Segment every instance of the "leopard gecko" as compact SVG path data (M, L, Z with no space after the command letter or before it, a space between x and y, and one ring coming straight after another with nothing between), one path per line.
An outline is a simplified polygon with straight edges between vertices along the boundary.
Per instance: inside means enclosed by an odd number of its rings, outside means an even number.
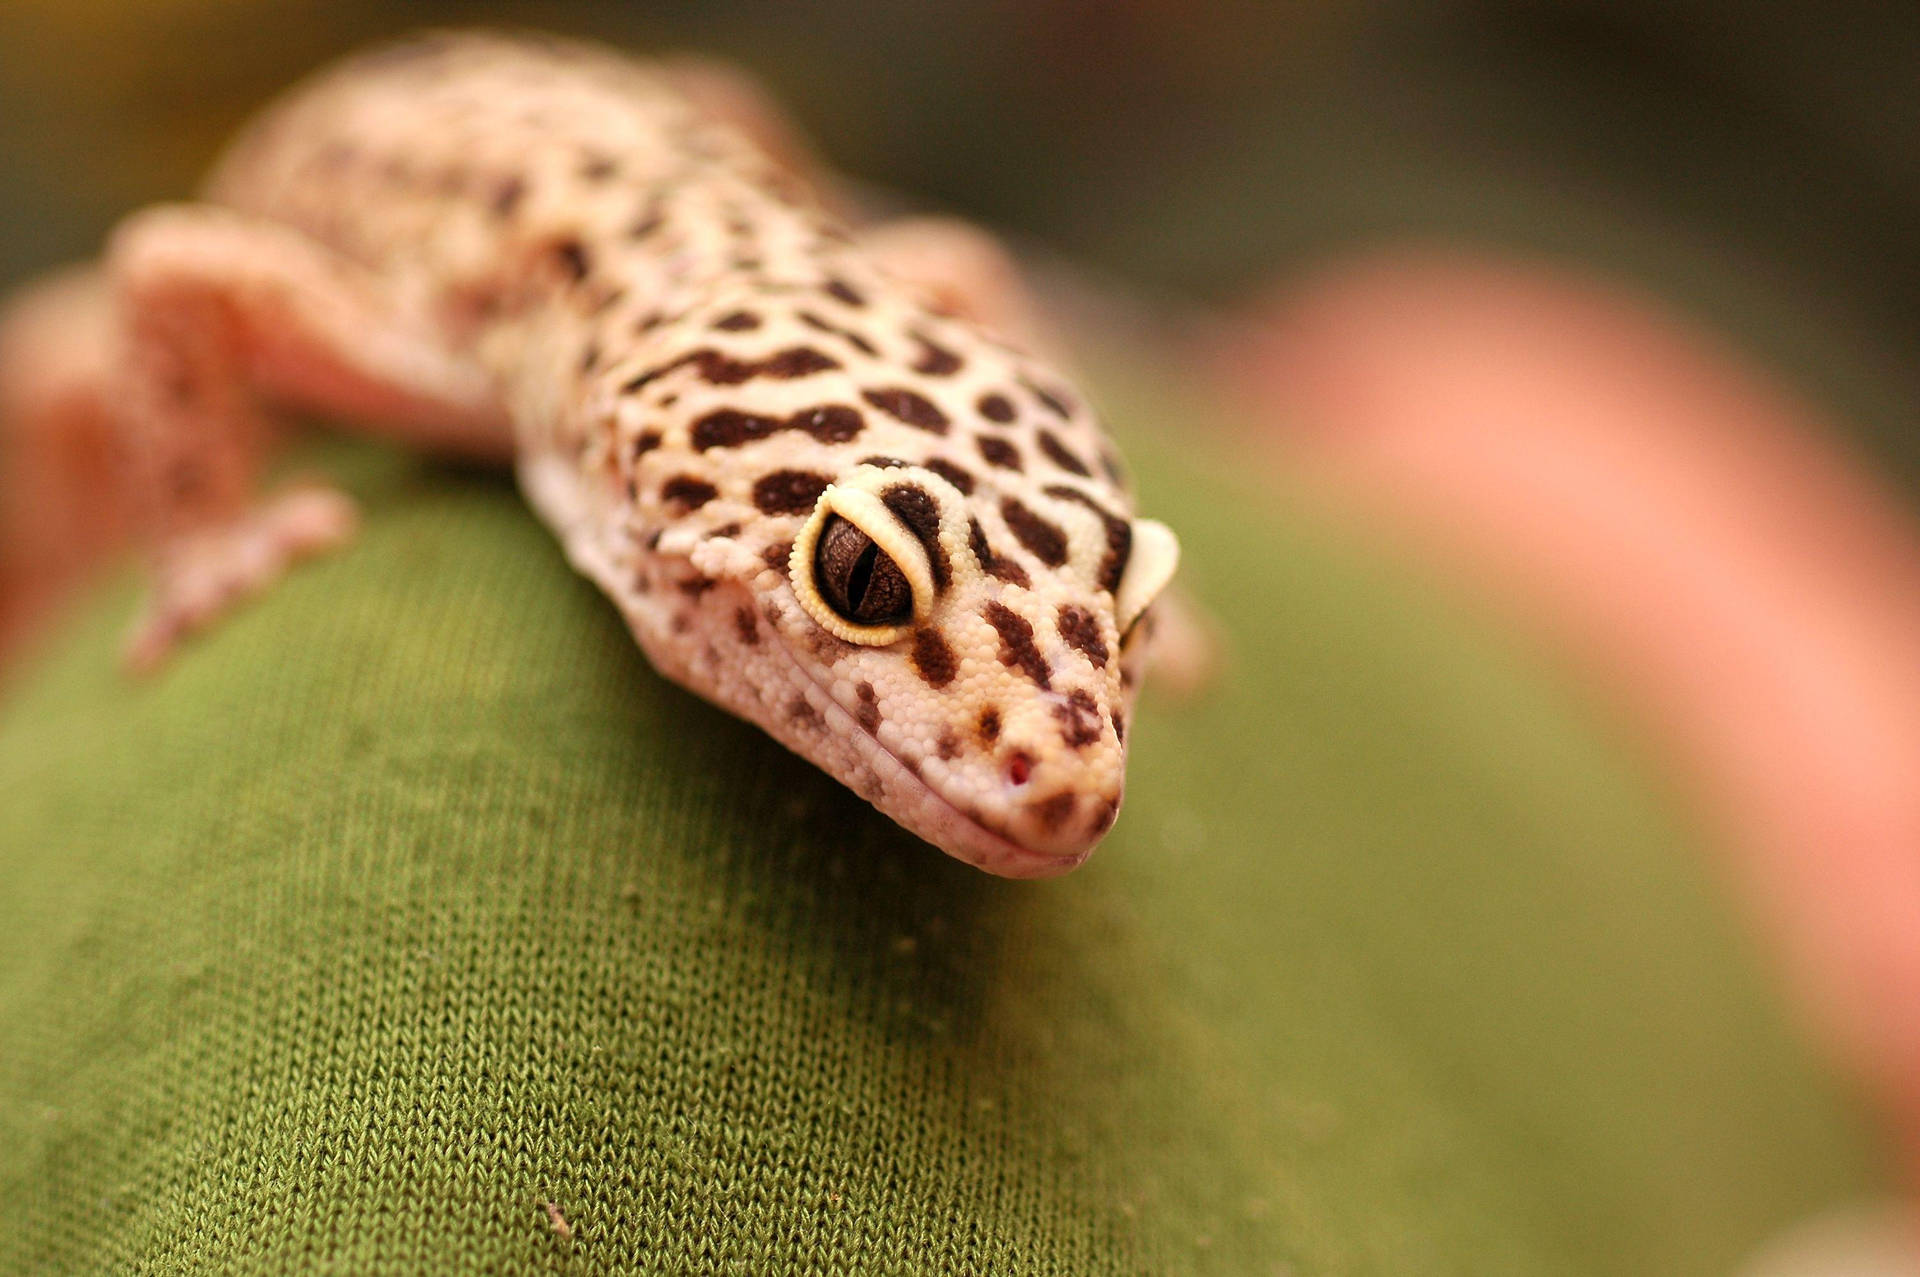
M849 229L810 183L775 117L727 76L554 39L432 33L354 57L298 86L244 130L217 165L199 202L145 209L120 224L98 266L17 306L14 326L77 345L144 501L156 543L152 595L128 649L135 665L155 665L180 639L353 529L353 507L331 490L298 487L263 500L257 487L267 410L293 408L362 423L421 447L511 461L526 497L576 568L605 591L658 671L772 734L920 837L993 874L1038 878L1080 864L1113 824L1121 803L1129 713L1145 659L1148 608L1174 573L1178 542L1164 524L1136 517L1119 459L1082 395L1041 355L1008 265L984 234L943 218Z

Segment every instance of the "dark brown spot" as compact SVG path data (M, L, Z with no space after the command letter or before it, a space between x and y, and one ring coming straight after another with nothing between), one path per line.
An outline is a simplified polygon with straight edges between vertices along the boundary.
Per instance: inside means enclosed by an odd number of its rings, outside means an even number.
M864 730L871 734L875 733L881 721L881 716L874 687L871 683L863 681L856 686L856 696L859 703L855 715L857 721Z
M863 391L866 402L904 423L937 434L945 434L949 426L949 419L935 404L913 391L899 386Z
M506 219L512 217L524 199L527 189L525 179L516 175L504 179L498 183L490 200L490 208L496 217Z
M894 457L882 455L874 455L862 459L860 464L885 469L901 468L907 465L906 461Z
M936 744L936 754L941 760L950 761L959 756L962 751L962 744L955 733L948 729L943 731Z
M1030 779L1035 763L1033 757L1024 751L1016 751L1009 756L1007 767L1008 782L1016 786L1024 786Z
M691 437L694 449L703 451L716 447L734 447L765 438L778 431L787 429L800 430L825 443L843 443L857 436L864 424L858 411L843 405L827 405L800 411L783 420L729 409L716 409L693 422Z
M747 376L762 375L787 380L838 369L843 366L832 357L810 347L789 347L760 362Z
M636 393L650 383L683 367L694 366L700 377L710 384L724 386L740 384L758 377L791 380L840 368L839 361L809 347L796 346L784 349L760 360L734 359L716 350L703 349L688 353L633 377L622 388L624 393Z
M1030 509L1016 499L1009 497L1002 502L1001 511L1010 529L1023 546L1049 567L1058 567L1065 563L1067 555L1067 536L1060 527Z
M981 712L977 725L978 734L983 742L989 746L996 742L1002 730L1001 716L997 708L990 706Z
M920 348L918 356L911 366L913 371L927 376L949 376L961 369L964 365L962 358L955 352L935 342L919 332L912 332L911 336Z
M722 525L712 530L708 535L708 539L726 539L737 537L742 530L742 526L737 520Z
M550 250L556 264L564 275L573 283L579 283L588 275L591 265L590 256L582 243L576 238L565 238L553 244Z
M877 347L862 334L831 322L810 311L800 311L797 316L804 323L818 331L839 337L868 356L876 356L878 352Z
M848 306L857 308L865 306L865 299L863 295L843 280L835 278L829 280L824 287L824 291Z
M969 519L970 547L982 569L1002 581L1024 588L1030 587L1030 579L1023 566L1016 561L999 556L990 547L983 528L977 519Z
M976 404L977 411L988 420L1000 424L1006 424L1014 421L1016 413L1013 403L1006 396L996 393L988 393L980 397Z
M931 686L937 689L950 684L957 674L958 660L951 647L937 630L931 627L924 627L915 632L911 659L920 676Z
M659 430L650 429L641 432L636 438L633 445L632 456L636 462L646 453L659 447L662 442L662 434Z
M680 475L669 479L662 485L661 496L664 502L677 506L683 513L699 508L717 496L717 489L711 484L694 476Z
M999 657L1004 665L1021 670L1043 691L1051 688L1050 668L1034 641L1034 631L1031 623L1015 611L996 601L988 604L982 614L999 635L1001 642Z
M1064 392L1047 389L1026 378L1022 378L1021 383L1043 406L1060 418L1067 419L1071 417L1073 412L1073 405Z
M664 222L659 199L657 195L628 229L628 237L637 240L648 238L660 229Z
M979 452L989 464L999 468L1018 472L1023 470L1023 462L1018 448L1008 440L992 436L979 436L975 441Z
M939 475L957 489L964 495L971 495L975 487L975 480L971 473L951 462L936 457L928 459L924 464L925 468Z
M618 164L613 158L602 155L589 155L583 161L579 169L580 176L586 180L596 182L604 181L614 176L618 170Z
M1055 704L1052 708L1053 715L1061 724L1062 739L1071 748L1082 749L1097 742L1102 736L1102 722L1098 704L1090 693L1083 689L1074 689L1065 702Z
M714 321L713 327L720 330L733 332L750 331L760 328L761 318L752 312L741 310L736 310Z
M1117 589L1131 554L1131 525L1106 509L1097 501L1087 494L1067 485L1051 485L1042 490L1049 496L1082 505L1099 516L1105 528L1108 548L1098 572L1099 584L1110 593Z
M816 730L823 726L821 715L805 697L805 695L795 697L789 708L788 715L791 722L797 725Z
M951 568L947 553L939 537L940 511L937 501L924 489L916 485L902 483L888 487L881 495L882 502L914 535L926 550L936 591L944 591L951 582Z
M1058 466L1074 474L1086 477L1091 477L1091 471L1085 462L1064 446L1058 438L1049 431L1042 429L1037 432L1037 439L1042 452Z
M750 609L743 606L736 609L734 616L734 623L737 635L742 643L749 646L758 645L760 639L757 621Z
M719 584L713 579L702 576L690 576L676 581L676 588L683 594L691 598L699 598Z
M849 441L860 433L864 426L864 420L859 411L847 405L827 405L798 411L787 419L788 428L804 431L822 443L841 443Z
M1124 743L1125 737L1125 721L1122 711L1115 709L1110 714L1112 724L1117 740Z
M1077 796L1071 792L1061 792L1032 805L1031 812L1042 828L1050 832L1059 829L1071 816L1077 804Z
M1090 823L1090 832L1097 836L1103 835L1115 822L1119 809L1118 801L1108 798L1096 799L1096 808Z
M1103 639L1097 619L1090 610L1068 603L1059 609L1058 626L1062 639L1070 646L1082 652L1098 668L1103 668L1109 660L1109 651Z
M850 643L816 627L807 633L806 642L815 659L824 664L834 664L846 657L865 651L863 647Z
M794 470L778 470L761 477L753 486L753 500L756 507L766 514L803 514L811 511L831 480L826 476L814 472Z

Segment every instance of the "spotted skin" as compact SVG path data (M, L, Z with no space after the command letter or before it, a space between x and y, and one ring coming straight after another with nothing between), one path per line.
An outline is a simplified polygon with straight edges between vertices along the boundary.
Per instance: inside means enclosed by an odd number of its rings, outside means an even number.
M815 202L800 179L724 118L705 112L656 69L583 45L462 35L429 37L357 58L299 87L240 137L207 186L207 206L123 231L108 259L133 329L190 277L242 317L232 359L265 393L427 425L471 450L511 455L525 492L578 568L606 591L660 671L766 730L928 841L994 874L1043 877L1078 865L1112 824L1122 797L1127 722L1149 624L1130 625L1172 571L1172 535L1136 517L1100 426L1068 379L924 280L903 275ZM810 539L829 515L854 521L914 582L912 618L891 630L859 631L834 616L811 579ZM310 317L334 292L425 352L408 363L374 350L372 337ZM283 281L272 308L231 282L242 276ZM284 333L299 358L263 356ZM200 349L176 334L154 350Z

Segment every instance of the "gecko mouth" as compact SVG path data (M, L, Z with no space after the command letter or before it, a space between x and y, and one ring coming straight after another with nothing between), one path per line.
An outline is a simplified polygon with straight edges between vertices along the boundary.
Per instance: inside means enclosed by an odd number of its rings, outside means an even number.
M798 683L816 693L830 731L850 743L879 780L885 799L869 798L876 808L906 829L958 859L997 876L1028 879L1054 877L1074 869L1091 854L1092 846L1067 854L1046 853L1024 846L963 810L917 774L917 769L884 745L849 713L791 652L783 652ZM805 757L814 757L803 739L797 739L779 723L762 721L769 731ZM857 793L862 793L857 774L814 760Z
M989 828L977 818L966 814L918 776L891 751L874 739L875 762L895 768L894 791L905 790L913 795L934 824L939 836L929 833L917 823L909 824L891 810L885 813L955 857L996 875L1014 878L1044 878L1063 874L1077 867L1091 854L1092 846L1066 855L1043 853L1024 846Z

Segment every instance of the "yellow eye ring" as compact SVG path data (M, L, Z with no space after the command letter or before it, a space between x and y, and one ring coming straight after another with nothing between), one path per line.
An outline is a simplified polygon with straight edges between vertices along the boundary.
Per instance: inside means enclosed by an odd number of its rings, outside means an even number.
M863 487L844 482L827 487L795 540L789 560L789 578L798 599L816 622L842 640L866 646L887 646L910 634L913 622L926 620L934 594L932 575L924 547L886 508L877 495ZM838 521L850 526L896 569L911 599L910 615L895 623L867 624L844 614L827 596L818 577L823 537ZM844 589L833 590L844 597Z

